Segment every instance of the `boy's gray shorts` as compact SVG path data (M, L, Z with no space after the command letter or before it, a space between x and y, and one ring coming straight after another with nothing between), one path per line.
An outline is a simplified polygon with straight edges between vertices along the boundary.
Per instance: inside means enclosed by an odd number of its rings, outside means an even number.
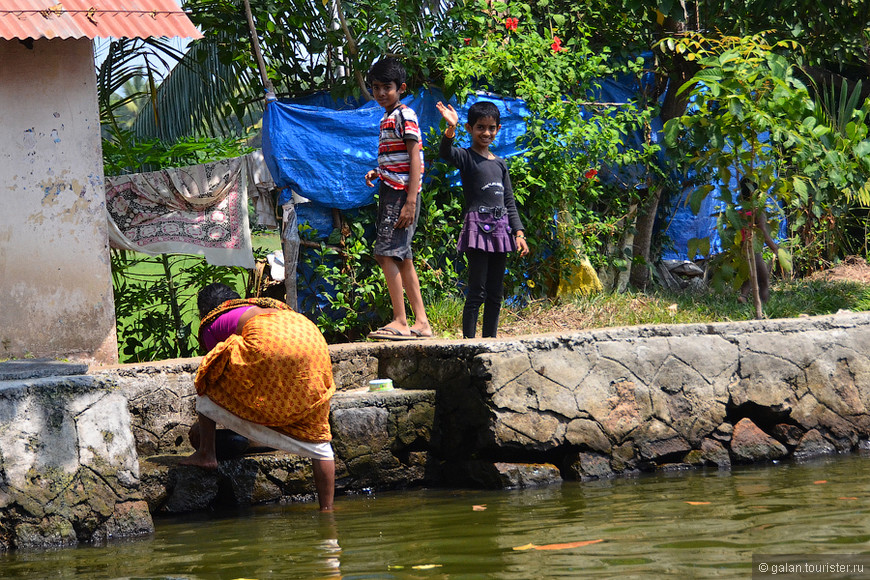
M411 225L402 229L396 229L394 226L406 201L407 195L405 191L396 190L381 182L379 189L379 197L376 230L376 239L373 249L373 254L377 256L389 256L399 261L412 258L411 241L416 229L421 209L421 197L418 192L415 216Z

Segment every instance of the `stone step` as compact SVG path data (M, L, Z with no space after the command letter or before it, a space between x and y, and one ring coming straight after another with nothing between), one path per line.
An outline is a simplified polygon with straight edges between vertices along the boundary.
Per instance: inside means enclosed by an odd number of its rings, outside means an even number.
M369 392L366 388L338 392L332 399L331 420L336 461L336 490L338 494L374 489L395 489L421 485L427 481L428 451L434 419L435 392L430 390L400 390ZM192 448L180 453L140 457L140 475L142 491L152 513L175 513L201 510L218 506L314 500L313 478L310 460L279 451L245 454L220 460L216 472L177 464Z

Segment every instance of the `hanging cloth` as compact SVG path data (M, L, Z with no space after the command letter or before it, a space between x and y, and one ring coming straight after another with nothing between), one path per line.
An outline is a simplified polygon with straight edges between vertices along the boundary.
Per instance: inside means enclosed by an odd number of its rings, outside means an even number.
M247 206L247 174L245 157L239 157L200 165L106 178L106 197L111 247L136 251L151 255L166 253L202 254L211 265L236 266L252 269L254 265Z

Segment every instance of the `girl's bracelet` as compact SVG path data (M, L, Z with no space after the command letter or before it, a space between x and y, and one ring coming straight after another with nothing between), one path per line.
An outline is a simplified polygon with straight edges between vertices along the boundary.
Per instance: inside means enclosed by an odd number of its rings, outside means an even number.
M518 233L514 236L518 239L524 239L526 238L524 234L520 233Z

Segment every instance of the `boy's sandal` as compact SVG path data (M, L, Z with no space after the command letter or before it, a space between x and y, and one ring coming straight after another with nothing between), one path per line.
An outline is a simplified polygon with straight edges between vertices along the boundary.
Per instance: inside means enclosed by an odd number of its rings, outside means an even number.
M411 328L410 330L411 334L418 338L425 339L427 339L434 338L434 334L432 334L424 335L421 331Z
M412 333L407 335L396 329L388 326L385 326L371 332L367 336L367 338L375 340L391 340L395 341L406 340L415 340L419 337Z

